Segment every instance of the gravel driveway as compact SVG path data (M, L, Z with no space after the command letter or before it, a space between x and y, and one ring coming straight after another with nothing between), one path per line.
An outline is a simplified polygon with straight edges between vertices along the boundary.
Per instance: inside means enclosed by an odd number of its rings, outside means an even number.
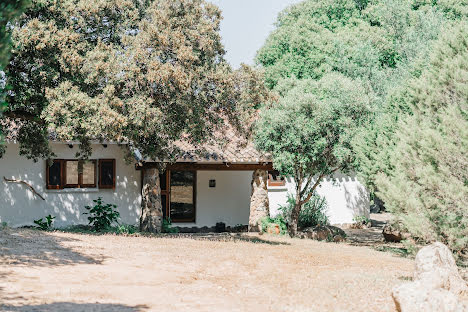
M412 276L413 261L365 247L261 235L214 235L179 237L131 237L108 235L88 235L54 232L49 233L23 229L21 230L5 229L0 231L0 311L122 311L126 312L155 311L395 311L390 293L393 286Z

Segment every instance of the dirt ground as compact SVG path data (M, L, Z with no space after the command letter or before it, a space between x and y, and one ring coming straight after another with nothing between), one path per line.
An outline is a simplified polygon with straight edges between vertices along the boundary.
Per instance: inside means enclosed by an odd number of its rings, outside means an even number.
M413 261L365 247L261 235L231 234L182 237L131 237L108 235L97 236L56 232L49 233L23 229L0 229L0 311L59 311L63 312L96 311L120 311L129 312L152 311L395 311L390 294L393 286L412 276Z

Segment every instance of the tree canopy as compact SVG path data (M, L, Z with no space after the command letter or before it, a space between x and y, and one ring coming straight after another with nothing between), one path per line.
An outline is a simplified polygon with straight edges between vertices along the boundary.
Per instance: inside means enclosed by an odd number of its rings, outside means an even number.
M293 80L321 83L323 79L334 79L337 86L345 77L356 88L331 89L335 97L346 103L348 97L355 100L355 90L362 92L361 101L369 104L369 119L364 123L356 119L350 135L346 134L348 162L344 168L355 168L372 193L378 192L379 186L376 180L379 174L391 174L395 167L395 159L392 155L400 138L394 134L400 126L400 122L413 113L411 81L422 74L428 64L433 44L445 29L467 17L468 4L459 1L405 0L374 0L366 1L344 0L307 0L291 6L280 14L276 23L276 27L257 54L257 63L264 69L267 87L281 94L278 109L273 105L265 107L257 136L261 148L273 153L276 167L286 174L298 175L294 162L309 158L303 151L312 153L322 147L326 133L314 135L309 132L312 125L304 126L304 118L296 117L301 122L294 122L295 117L288 117L280 108L285 109L284 100L300 106L308 92L284 92L284 85ZM318 124L317 118L323 118L322 109L312 105L309 122ZM330 128L342 115L341 111L334 111L322 125ZM319 96L318 100L327 108L331 97ZM320 177L321 171L316 168L309 173ZM269 117L274 112L283 118ZM295 127L297 131L289 133L289 128ZM269 140L274 140L274 144L264 144ZM290 125L286 126L284 120L288 120ZM274 121L281 125L276 128ZM294 156L286 156L287 152ZM266 130L268 135L261 133ZM298 110L288 108L294 112Z
M412 113L402 118L396 128L393 141L394 145L388 153L391 166L387 171L378 173L376 180L379 195L385 202L386 206L395 216L401 227L423 242L430 241L441 241L448 245L458 256L468 260L468 217L466 205L468 198L468 88L468 24L464 23L458 26L448 28L437 42L431 55L429 65L420 74L412 78L406 88L404 101L410 105Z
M100 1L80 0L34 0L31 6L13 26L12 39L15 47L7 72L7 81L12 89L7 98L9 106L4 116L22 121L18 136L21 153L34 160L50 157L51 152L47 142L51 133L59 140L80 142L80 158L90 155L90 142L104 140L130 144L146 157L165 159L177 152L171 143L183 137L190 142L199 142L227 118L236 118L239 114L234 113L247 103L255 102L262 95L261 84L255 85L260 76L245 67L234 73L223 59L224 52L219 33L220 11L216 6L202 0L155 1L121 0ZM248 89L259 91L250 97Z
M354 157L351 142L356 132L367 120L370 110L370 100L361 84L338 73L330 73L325 75L318 81L311 79L287 79L280 82L276 88L280 96L279 102L272 105L262 110L257 126L256 137L256 144L259 149L272 153L274 167L283 174L293 176L295 181L296 189L296 203L290 219L289 230L291 236L296 235L298 218L301 207L311 199L316 188L324 177L338 171L346 172L353 162Z
M3 0L0 4L0 69L4 68L5 64L7 64L10 54L11 47L10 42L10 34L7 28L8 24L12 22L16 17L20 15L30 2L30 0Z

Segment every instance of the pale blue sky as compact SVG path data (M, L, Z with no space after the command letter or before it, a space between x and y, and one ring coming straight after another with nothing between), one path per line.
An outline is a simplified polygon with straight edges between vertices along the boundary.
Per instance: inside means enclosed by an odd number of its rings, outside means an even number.
M226 57L227 61L235 68L239 67L240 63L245 63L251 65L254 63L254 58L257 51L264 43L269 34L274 28L273 24L276 20L278 13L288 6L292 4L300 2L302 0L208 0L220 7L224 19L221 24L221 31L222 41L227 52Z

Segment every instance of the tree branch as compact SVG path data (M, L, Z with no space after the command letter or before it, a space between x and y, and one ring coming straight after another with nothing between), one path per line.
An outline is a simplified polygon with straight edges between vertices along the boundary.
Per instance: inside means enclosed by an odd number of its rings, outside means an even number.
M45 198L38 193L34 188L33 186L32 186L28 183L24 181L20 180L8 179L5 177L3 177L3 178L5 182L16 183L20 183L24 184L29 187L33 194L39 197L43 200L45 200Z

